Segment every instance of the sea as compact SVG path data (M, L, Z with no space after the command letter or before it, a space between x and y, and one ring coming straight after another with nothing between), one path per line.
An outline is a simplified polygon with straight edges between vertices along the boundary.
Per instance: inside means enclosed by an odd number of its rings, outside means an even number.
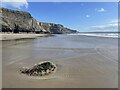
M119 33L117 32L92 32L94 33L90 32L88 33L84 32L86 33L80 33L68 34L69 35L80 35L87 36L100 37L107 37L116 38L120 38L119 35Z

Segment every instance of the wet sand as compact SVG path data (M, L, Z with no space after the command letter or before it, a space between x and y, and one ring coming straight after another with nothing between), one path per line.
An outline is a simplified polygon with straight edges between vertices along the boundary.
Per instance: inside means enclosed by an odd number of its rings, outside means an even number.
M59 35L55 35L57 36L49 37L43 37L35 39L25 40L27 39L21 40L5 41L4 40L2 44L3 46L2 58L3 56L2 64L3 69L2 73L3 77L2 76L3 82L3 88L117 88L118 86L118 48L117 39L109 38L90 37L84 36L79 36ZM41 62L42 61L50 61L57 65L57 71L54 73L50 75L43 77L32 77L23 75L19 73L20 68L25 67L30 67L37 63Z

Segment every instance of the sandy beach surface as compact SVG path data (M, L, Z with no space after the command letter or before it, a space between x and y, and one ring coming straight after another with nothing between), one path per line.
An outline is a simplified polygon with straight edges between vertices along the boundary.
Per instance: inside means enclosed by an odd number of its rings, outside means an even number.
M118 86L118 40L113 38L93 37L83 36L75 35L77 36L67 35L54 35L56 36L44 37L39 37L35 39L14 40L8 41L3 41L2 44L2 76L3 74L2 79L3 79L2 83L2 87L5 88L117 88ZM23 75L21 74L19 70L23 67L30 67L37 63L41 62L42 61L50 61L57 65L57 71L54 73L50 75L41 77L34 77Z
M22 39L27 39L31 38L29 39L40 37L47 36L47 34L34 34L30 33L32 34L27 34L23 33L19 34L7 33L9 34L5 33L0 33L0 40L9 40Z

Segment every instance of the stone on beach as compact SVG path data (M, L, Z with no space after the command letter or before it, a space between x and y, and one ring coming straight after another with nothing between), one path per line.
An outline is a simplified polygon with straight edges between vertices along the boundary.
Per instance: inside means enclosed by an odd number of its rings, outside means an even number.
M56 67L56 65L48 61L44 61L46 62L42 62L38 64L37 64L31 68L25 68L24 70L20 70L22 74L25 74L31 76L41 76L48 75L53 72L55 71Z

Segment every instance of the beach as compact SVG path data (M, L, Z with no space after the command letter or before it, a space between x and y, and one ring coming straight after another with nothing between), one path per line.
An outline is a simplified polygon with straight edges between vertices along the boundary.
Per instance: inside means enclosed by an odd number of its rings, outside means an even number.
M10 40L23 39L31 39L39 37L48 36L48 34L36 34L30 33L32 34L23 33L19 34L9 33L0 33L0 40Z
M118 88L118 38L100 37L89 36L79 35L68 35L64 34L62 35L57 35L46 37L41 37L25 39L20 39L16 40L16 38L12 37L3 38L4 40L0 42L2 42L2 87L5 88ZM30 67L42 61L50 61L56 64L57 68L56 72L52 73L51 75L39 77L36 77L24 75L20 73L20 69L24 67ZM25 34L27 38L32 36ZM6 39L10 38L9 39L11 40L5 40ZM20 35L20 37L24 37L22 36ZM35 36L36 37L37 33Z

